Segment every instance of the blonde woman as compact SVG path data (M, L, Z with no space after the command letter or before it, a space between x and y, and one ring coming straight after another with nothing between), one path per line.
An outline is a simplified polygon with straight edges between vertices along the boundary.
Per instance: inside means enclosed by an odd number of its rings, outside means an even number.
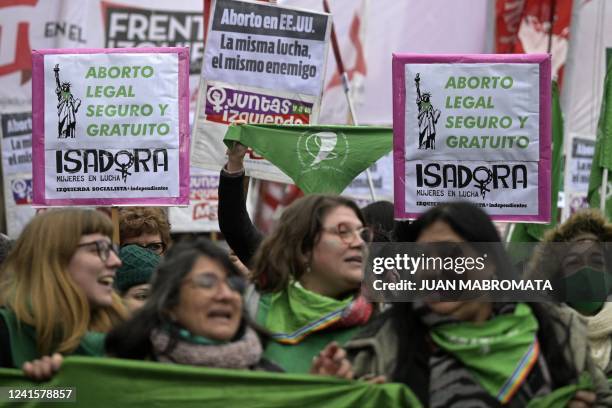
M6 260L0 275L0 367L24 367L25 372L36 378L45 377L31 371L32 365L27 362L56 353L62 354L103 355L104 333L108 331L118 322L124 319L125 312L119 298L112 289L116 269L121 265L116 248L111 242L112 224L109 218L99 211L78 209L63 209L48 211L35 217L23 231ZM54 358L44 357L49 362L57 363L62 357L54 354Z

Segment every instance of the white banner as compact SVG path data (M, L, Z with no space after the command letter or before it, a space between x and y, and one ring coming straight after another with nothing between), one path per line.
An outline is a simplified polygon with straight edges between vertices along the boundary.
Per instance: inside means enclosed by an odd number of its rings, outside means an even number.
M397 218L415 218L428 209L440 203L456 200L465 200L483 208L495 221L515 221L548 222L550 218L551 84L550 77L550 57L544 53L525 56L497 54L469 55L449 55L393 54L394 118L395 214Z
M179 204L188 199L188 151L187 72L186 49L162 48L143 52L141 48L119 53L110 51L74 53L69 50L64 53L37 53L34 62L34 89L38 98L35 103L34 130L36 165L34 169L35 192L34 201L41 205L96 204Z
M193 133L191 165L219 171L226 160L223 138L228 124L238 120L250 123L307 124L316 123L323 86L331 23L328 15L274 5L235 0L217 0L213 4L205 52L203 75ZM290 182L289 178L273 165L250 151L245 160L245 168L249 176L283 182Z
M5 212L7 227L7 234L12 238L17 238L23 228L35 214L35 210L31 205L33 196L31 168L32 164L32 124L31 111L23 112L7 113L0 115L1 130L2 166Z
M565 164L564 195L565 194L563 216L566 218L575 212L582 208L588 208L589 204L587 198L589 181L591 170L592 161L595 149L595 140L588 138L581 138L573 136L570 140L570 154L566 158Z
M169 219L173 233L219 231L218 218L218 197L219 173L203 170L192 166L190 174L190 203L189 207L171 207L169 210Z

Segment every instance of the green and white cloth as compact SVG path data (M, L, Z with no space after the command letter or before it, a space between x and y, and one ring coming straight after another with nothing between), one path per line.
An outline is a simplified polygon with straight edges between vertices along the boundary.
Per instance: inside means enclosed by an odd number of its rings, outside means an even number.
M224 141L229 147L234 142L239 142L251 148L276 166L291 178L300 189L306 193L340 193L351 183L353 179L392 149L392 129L387 127L353 126L259 125L244 124L229 126Z

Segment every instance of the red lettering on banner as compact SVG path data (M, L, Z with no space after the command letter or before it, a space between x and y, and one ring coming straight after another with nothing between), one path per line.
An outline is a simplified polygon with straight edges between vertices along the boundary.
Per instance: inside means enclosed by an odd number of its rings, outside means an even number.
M0 65L0 76L7 75L21 70L21 86L31 80L32 73L31 50L29 38L29 22L20 22L17 26L17 32L15 46L15 55L13 61L4 65ZM38 0L6 0L0 3L0 9L19 6L29 6L33 7L37 5ZM6 43L7 34L4 27L0 26L0 47L6 47Z

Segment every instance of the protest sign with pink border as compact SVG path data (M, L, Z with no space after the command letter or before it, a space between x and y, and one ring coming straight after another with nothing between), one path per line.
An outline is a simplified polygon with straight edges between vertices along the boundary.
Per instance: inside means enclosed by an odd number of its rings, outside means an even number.
M400 219L414 219L430 208L445 202L467 200L482 208L496 221L549 222L551 213L551 73L550 56L545 54L521 55L433 55L393 54L393 101L395 218Z
M188 121L189 85L189 53L187 48L164 48L80 49L33 50L33 136L33 204L43 206L95 205L183 205L189 203L189 125Z

